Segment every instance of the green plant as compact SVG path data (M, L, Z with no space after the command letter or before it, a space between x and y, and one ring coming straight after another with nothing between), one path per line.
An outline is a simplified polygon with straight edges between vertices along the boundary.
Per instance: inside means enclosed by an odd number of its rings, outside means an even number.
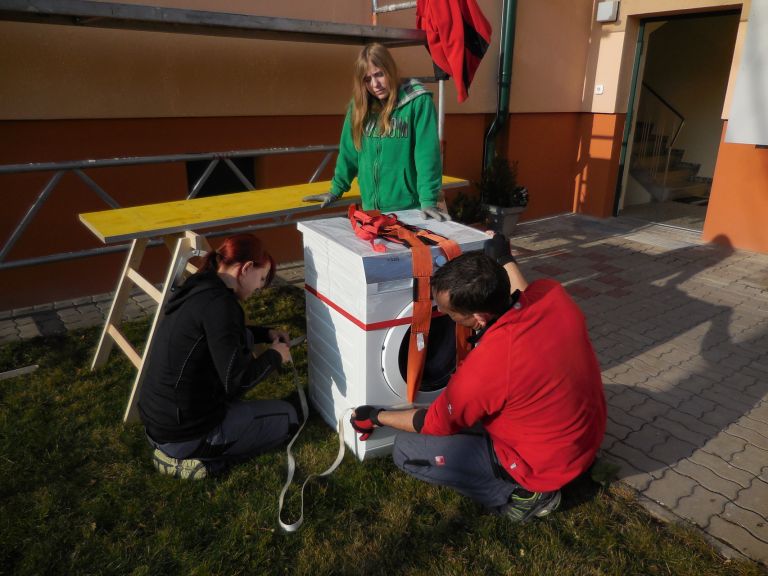
M489 166L484 170L480 181L475 183L481 194L481 200L482 204L504 207L526 206L528 202L528 189L519 185L517 181L517 175L518 163L509 161L505 156L495 156Z
M480 199L476 196L459 192L454 198L449 207L449 212L453 219L459 222L467 224L471 224L483 221L486 216L482 207Z

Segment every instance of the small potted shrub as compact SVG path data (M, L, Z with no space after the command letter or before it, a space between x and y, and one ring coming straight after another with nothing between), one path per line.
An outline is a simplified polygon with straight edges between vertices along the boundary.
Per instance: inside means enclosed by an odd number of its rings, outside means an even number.
M525 209L528 203L528 192L527 188L518 184L517 179L517 162L510 163L504 156L496 156L488 167L484 170L481 180L475 183L480 192L480 199L487 218L487 223L490 228L509 237L513 232L519 216Z
M486 217L479 197L462 192L458 192L450 204L450 215L456 221L469 225L473 225L484 224Z

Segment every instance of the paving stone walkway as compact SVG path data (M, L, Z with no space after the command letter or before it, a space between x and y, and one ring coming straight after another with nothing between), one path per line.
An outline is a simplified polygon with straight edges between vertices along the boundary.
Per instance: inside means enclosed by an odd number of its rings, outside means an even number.
M768 256L700 242L698 233L622 218L598 220L572 214L519 225L513 241L521 267L529 280L551 276L562 282L584 311L602 368L608 407L608 426L602 456L620 466L619 479L635 489L648 509L660 517L692 522L727 554L741 554L768 565ZM101 323L110 302L109 295L0 313L0 343ZM304 276L301 262L279 267L278 277L281 282L301 285ZM153 302L138 296L132 299L127 315L135 318L153 311Z

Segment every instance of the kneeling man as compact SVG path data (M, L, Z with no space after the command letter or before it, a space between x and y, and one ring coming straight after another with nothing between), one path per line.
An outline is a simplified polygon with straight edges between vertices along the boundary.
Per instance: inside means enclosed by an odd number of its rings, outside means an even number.
M587 470L593 462L605 432L606 410L599 365L589 339L583 314L558 282L540 279L528 285L517 267L505 237L496 234L483 252L467 253L445 264L433 275L432 290L439 309L457 323L474 329L474 347L442 392L428 409L386 410L369 406L358 406L351 420L353 427L365 437L377 426L389 426L402 431L396 437L393 452L394 463L403 471L429 483L448 486L517 523L547 515L560 505L560 488Z

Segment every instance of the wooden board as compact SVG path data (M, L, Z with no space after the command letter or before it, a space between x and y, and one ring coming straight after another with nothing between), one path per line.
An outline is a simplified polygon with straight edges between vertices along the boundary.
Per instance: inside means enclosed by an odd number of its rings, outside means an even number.
M329 192L330 181L319 182L244 192L224 195L84 213L79 215L81 222L106 244L122 242L139 238L157 237L173 233L270 218L275 218L318 210L320 204L301 201L304 196ZM360 200L358 184L355 179L351 189L340 199L346 203ZM447 188L467 185L467 180L443 176L443 187Z

